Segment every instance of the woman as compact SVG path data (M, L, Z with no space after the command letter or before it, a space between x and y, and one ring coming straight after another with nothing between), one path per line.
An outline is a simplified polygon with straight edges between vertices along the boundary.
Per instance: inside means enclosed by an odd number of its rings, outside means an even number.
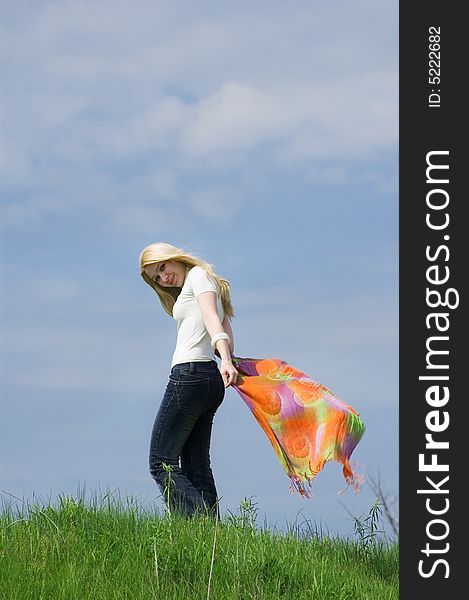
M167 387L153 426L150 448L150 473L157 483L169 508L179 510L188 516L208 510L211 515L219 515L217 493L211 468L209 452L213 418L224 397L225 388L236 382L238 373L232 362L231 356L234 350L233 334L230 322L233 312L228 281L214 273L212 266L197 257L166 243L156 243L148 246L139 254L140 273L146 283L156 292L165 311L177 321L177 341L171 364L171 371ZM215 351L221 359L219 369L215 358Z

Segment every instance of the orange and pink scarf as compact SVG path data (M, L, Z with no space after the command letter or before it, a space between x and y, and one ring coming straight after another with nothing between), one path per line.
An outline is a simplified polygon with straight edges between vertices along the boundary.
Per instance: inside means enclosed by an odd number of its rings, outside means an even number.
M350 456L364 433L364 426L357 412L323 385L280 359L262 359L244 358L233 356L233 362L239 373L237 383L233 386L245 402L268 437L279 460L291 481L291 492L297 490L301 496L311 497L309 488L313 479L324 467L327 462L333 460L342 463L345 482L358 491L364 477L353 472L349 462Z

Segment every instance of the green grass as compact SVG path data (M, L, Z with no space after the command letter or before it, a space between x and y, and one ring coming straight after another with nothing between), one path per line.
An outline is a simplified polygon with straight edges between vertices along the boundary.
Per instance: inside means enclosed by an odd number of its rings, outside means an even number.
M352 540L318 534L311 526L306 532L292 525L286 533L257 527L255 506L248 499L241 503L239 513L229 515L217 523L205 517L185 519L174 514L162 516L142 511L134 500L116 501L108 495L89 504L82 499L61 496L56 506L38 505L19 510L5 504L0 516L0 600L72 600L77 599L102 600L106 599L159 600L242 600L287 599L303 600L398 600L398 545L379 541L376 535L376 510L370 524L366 520L360 523Z

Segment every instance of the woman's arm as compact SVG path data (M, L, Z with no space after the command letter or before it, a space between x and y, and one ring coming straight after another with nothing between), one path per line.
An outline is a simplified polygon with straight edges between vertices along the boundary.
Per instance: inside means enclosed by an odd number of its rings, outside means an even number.
M224 319L223 323L228 322L228 330L224 328L216 309L216 296L215 292L208 291L202 293L197 296L197 301L200 306L205 326L211 338L217 333L226 332L230 337L230 345L226 340L222 339L217 342L216 346L221 358L220 370L226 387L236 382L238 372L232 363L231 354L231 349L234 345L232 337L233 333L228 319Z
M234 337L232 328L230 320L226 315L222 323L222 326L225 332L229 335L230 339L229 348L231 354L234 354Z

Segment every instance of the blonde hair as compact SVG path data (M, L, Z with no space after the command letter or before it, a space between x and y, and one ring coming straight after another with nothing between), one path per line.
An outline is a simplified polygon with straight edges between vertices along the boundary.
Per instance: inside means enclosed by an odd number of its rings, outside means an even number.
M139 262L140 274L146 283L156 292L165 311L172 316L174 304L180 292L180 288L171 288L161 286L148 276L143 267L148 265L165 261L175 261L180 262L186 265L186 273L194 266L199 266L205 269L217 284L219 289L221 302L226 316L231 319L234 315L234 311L230 297L230 284L226 279L215 274L213 266L203 260L176 247L166 243L162 242L150 244L142 250L139 256Z

